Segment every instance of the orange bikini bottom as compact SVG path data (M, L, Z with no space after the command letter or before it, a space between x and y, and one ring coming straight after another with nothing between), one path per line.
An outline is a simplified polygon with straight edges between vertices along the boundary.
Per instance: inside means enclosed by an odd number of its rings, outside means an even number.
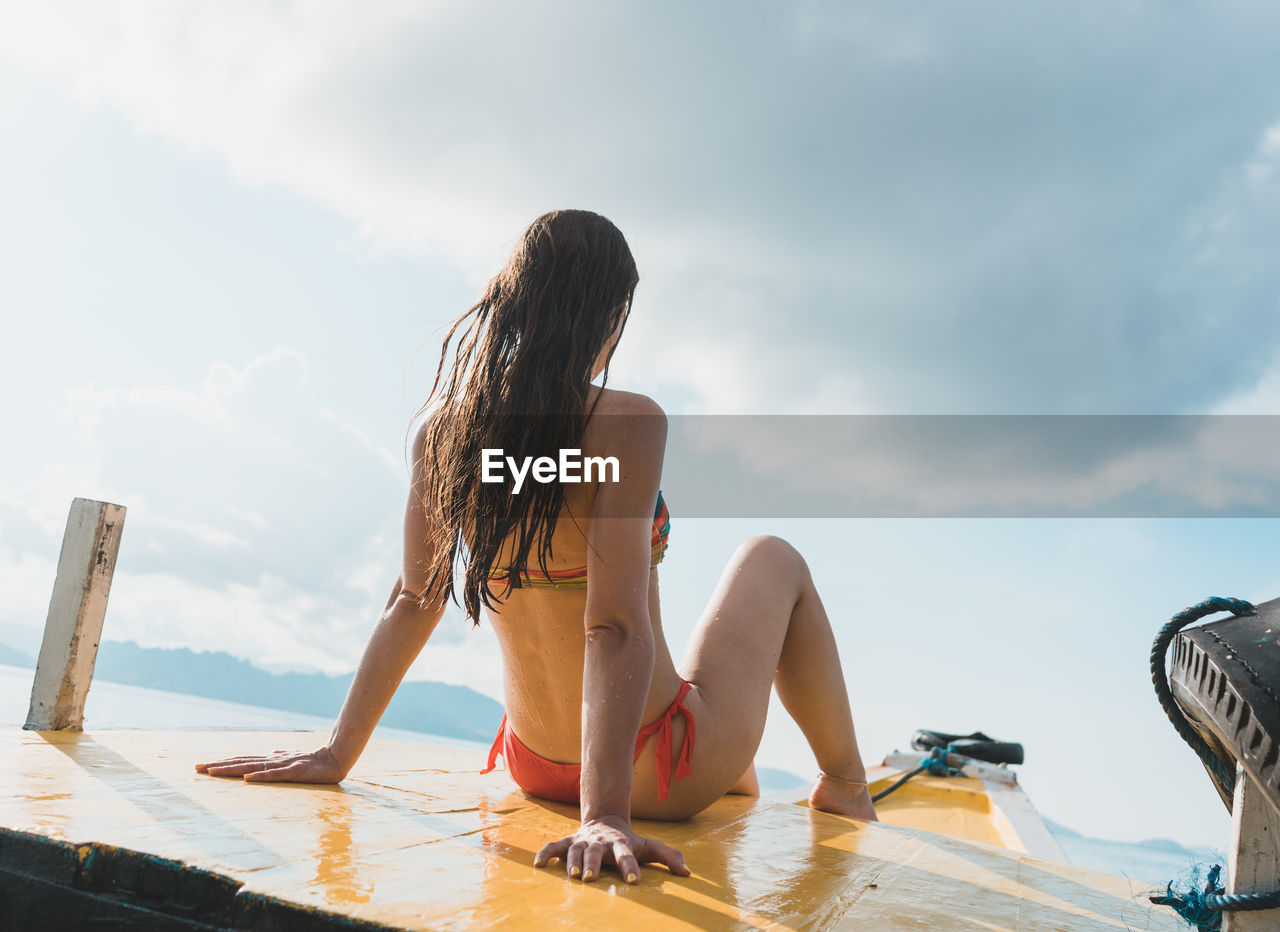
M580 801L581 764L553 762L538 755L521 742L510 727L505 715L489 754L487 765L480 773L489 773L494 769L499 755L504 757L509 774L522 789L532 795L555 801L577 805ZM659 802L669 796L671 780L691 775L691 763L695 734L695 719L682 701L690 689L690 684L684 681L674 701L658 719L640 729L636 738L634 759L638 759L650 737L658 735L655 751ZM676 714L683 714L686 722L686 732L673 770L672 760L672 721Z

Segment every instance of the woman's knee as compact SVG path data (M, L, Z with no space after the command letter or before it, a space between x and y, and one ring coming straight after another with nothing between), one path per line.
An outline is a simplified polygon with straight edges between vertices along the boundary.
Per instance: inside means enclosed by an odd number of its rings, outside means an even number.
M793 567L797 572L808 575L807 563L797 549L785 539L772 535L760 535L744 541L738 548L739 558L744 561L764 559L776 564Z

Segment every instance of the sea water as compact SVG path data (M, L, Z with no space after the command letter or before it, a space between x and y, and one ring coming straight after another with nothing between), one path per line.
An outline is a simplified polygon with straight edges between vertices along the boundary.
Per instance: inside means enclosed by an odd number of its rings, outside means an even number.
M94 679L85 706L85 728L91 729L200 730L240 730L328 732L334 723L332 718L169 692ZM21 726L25 720L29 704L33 673L29 668L0 665L0 726ZM487 751L489 745L466 740L380 726L375 730L375 737L411 743Z

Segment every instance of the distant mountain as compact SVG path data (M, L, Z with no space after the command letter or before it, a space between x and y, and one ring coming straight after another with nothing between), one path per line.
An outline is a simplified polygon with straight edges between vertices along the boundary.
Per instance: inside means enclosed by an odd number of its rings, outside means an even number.
M115 682L332 718L337 716L353 676L292 673L272 674L223 652L198 653L187 649L145 649L132 642L105 641L100 644L94 676ZM499 726L503 711L501 704L469 688L432 682L403 682L381 720L382 725L403 729L485 742L491 741Z
M0 643L0 664L30 668L34 668L35 664L35 660L30 656L23 652L2 643Z
M1136 842L1126 842L1088 837L1077 831L1045 817L1044 821L1059 843L1071 844L1073 840L1078 839L1086 843L1103 843L1115 846L1124 846L1144 849L1151 852L1160 851L1173 855L1212 860L1219 854L1214 849L1204 846L1187 846L1169 838L1151 838Z
M1206 871L1212 863L1225 863L1221 852L1205 846L1189 847L1168 839L1152 839L1136 843L1107 840L1087 836L1051 820L1044 820L1071 863L1140 881L1150 882L1158 885L1173 880L1186 881L1194 870Z
M1075 838L1084 837L1081 833L1055 821L1042 816L1043 820L1053 835L1060 840L1064 837L1070 837Z

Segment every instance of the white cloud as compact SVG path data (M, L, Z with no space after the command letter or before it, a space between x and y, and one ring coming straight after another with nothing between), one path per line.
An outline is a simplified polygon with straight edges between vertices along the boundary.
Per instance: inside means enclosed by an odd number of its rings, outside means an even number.
M0 640L34 655L39 648L39 633L43 630L57 567L57 550L46 556L35 553L17 553L7 549L0 549L0 590L5 593L4 605L0 613Z
M51 574L26 572L56 557L69 499L78 495L123 503L128 510L105 636L148 645L220 649L267 663L303 662L327 670L351 669L399 570L399 533L406 483L403 463L325 406L311 387L306 358L283 347L244 364L216 363L195 389L169 385L83 385L68 390L63 417L78 434L81 459L76 465L47 465L28 486L0 497L0 571L9 585L0 623L40 625L52 582Z
M219 549L245 549L250 546L248 541L227 529L196 521L184 521L156 515L150 515L145 519L151 527L175 532L189 537L199 543Z
M1263 374L1254 386L1226 399L1217 406L1214 413L1226 415L1280 415L1280 360L1276 360Z
M239 508L232 506L223 506L222 511L230 517L243 522L256 529L263 530L270 529L271 525L264 517L251 509Z
M263 576L249 584L207 585L167 573L134 573L120 571L114 583L105 634L108 639L133 641L145 647L183 647L198 651L226 651L261 665L299 665L331 673L347 673L356 666L381 607L381 598L355 608L324 593L308 592L275 577ZM474 630L451 608L407 677L468 686L495 697L501 697L501 668L495 637L486 625Z
M748 18L727 7L529 4L157 3L14 6L0 32L0 53L83 100L215 161L246 184L284 187L349 219L354 249L447 258L479 279L493 270L525 222L550 206L592 206L614 217L633 240L642 272L636 315L652 318L622 346L618 383L642 388L655 379L689 395L698 411L1173 411L1201 409L1255 377L1279 334L1265 296L1274 293L1273 223L1247 203L1243 174L1265 175L1274 157L1274 105L1265 92L1274 14L1261 7L1168 16L1134 10L1105 19L1074 3L1010 14L999 31L948 5L858 7L816 1L757 10ZM1224 52L1188 69L1180 50L1185 36ZM1132 81L1132 61L1143 60L1151 82ZM1192 356L1211 361L1190 371L1179 365Z
M1263 187L1273 180L1278 163L1280 165L1280 122L1269 127L1263 135L1254 158L1249 163L1246 170L1249 182L1256 187Z
M683 417L670 421L663 482L668 496L701 516L875 516L898 517L963 516L1142 516L1263 515L1280 513L1280 418L1204 416L936 417Z
M135 573L120 571L115 580L104 633L108 639L132 641L146 647L229 652L262 666L311 668L332 674L351 672L360 656L377 617L377 610L352 611L352 607L322 593L307 592L274 577L264 576L250 584L205 585L167 573ZM501 697L501 668L492 632L483 627L474 631L452 610L441 622L438 632L411 669L407 680L425 679L467 686L495 697Z
M324 586L335 573L346 573L345 559L351 549L396 523L403 502L404 468L396 454L376 446L357 428L342 421L314 395L303 355L281 348L241 366L215 363L195 391L169 386L82 386L69 390L63 416L76 428L85 450L96 454L115 496L130 507L130 536L145 538L167 570L180 566L188 575L211 560L244 580L265 571L295 583ZM219 551L252 549L228 564Z
M455 185L458 177L503 167L474 148L451 147L447 137L460 127L440 124L439 114L396 127L419 145L399 152L387 134L389 127L369 124L387 116L385 107L367 109L362 97L382 75L376 74L386 48L399 46L406 33L431 36L445 8L405 2L365 4L283 2L177 5L162 2L109 10L93 3L71 4L57 10L13 9L0 41L4 54L42 73L52 74L83 104L125 112L145 132L169 138L224 162L237 179L249 184L285 185L355 221L362 237L374 249L439 250L486 267L496 259L490 221L494 214L509 216L505 229L516 230L529 211L505 207L496 196L488 204L476 204L476 192ZM464 114L449 114L446 123L455 124ZM478 117L468 129L482 129Z
M83 460L75 463L56 463L42 466L31 480L20 486L0 489L0 542L12 543L19 536L28 539L36 538L46 541L60 541L65 528L71 497L87 494L89 490L102 490L99 463ZM110 493L92 496L105 500L112 500Z

